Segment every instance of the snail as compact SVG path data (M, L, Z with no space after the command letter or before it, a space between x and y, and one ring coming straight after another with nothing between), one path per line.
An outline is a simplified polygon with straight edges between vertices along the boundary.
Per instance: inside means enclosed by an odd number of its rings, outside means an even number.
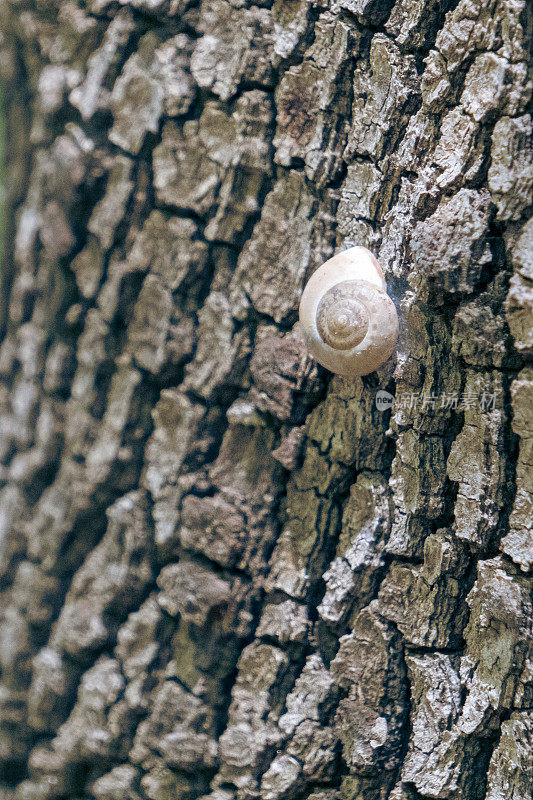
M323 264L311 277L304 289L300 304L299 318L310 353L317 361L332 372L348 378L367 374L375 370L387 360L394 350L398 334L398 319L394 304L386 292L386 285L383 273L375 257L366 248L357 246L339 253Z

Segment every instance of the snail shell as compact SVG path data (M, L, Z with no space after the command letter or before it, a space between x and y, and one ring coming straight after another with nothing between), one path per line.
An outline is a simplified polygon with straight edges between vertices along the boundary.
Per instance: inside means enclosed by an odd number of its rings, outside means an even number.
M321 364L334 373L350 378L367 374L375 370L388 359L394 349L398 334L398 319L394 304L386 292L386 285L382 271L375 257L365 247L353 247L332 257L312 275L304 290L300 305L300 320L311 355Z

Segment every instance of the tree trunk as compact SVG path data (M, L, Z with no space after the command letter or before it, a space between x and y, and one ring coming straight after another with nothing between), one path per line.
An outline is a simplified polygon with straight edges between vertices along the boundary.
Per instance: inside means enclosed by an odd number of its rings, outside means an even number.
M0 69L6 89L8 244L2 275L0 374L0 800L252 800L527 799L533 788L532 546L529 537L533 493L532 244L528 52L532 19L525 0L200 0L0 0ZM370 248L380 260L401 321L397 353L374 374L351 381L326 373L310 359L295 321L303 283L335 250L356 243ZM395 396L392 408L375 405L379 389Z

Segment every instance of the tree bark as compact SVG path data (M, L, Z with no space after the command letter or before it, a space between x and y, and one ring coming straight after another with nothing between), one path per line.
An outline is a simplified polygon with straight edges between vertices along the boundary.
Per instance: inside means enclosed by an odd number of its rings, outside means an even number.
M0 374L0 800L305 800L529 799L532 790L533 672L530 534L533 484L532 195L528 59L532 15L524 0L256 0L86 0L0 0L0 71L6 88L8 244L2 275ZM381 262L400 317L398 352L374 374L351 382L328 374L309 358L295 318L304 281L334 251L356 243L370 248ZM395 395L393 408L376 407L379 389Z

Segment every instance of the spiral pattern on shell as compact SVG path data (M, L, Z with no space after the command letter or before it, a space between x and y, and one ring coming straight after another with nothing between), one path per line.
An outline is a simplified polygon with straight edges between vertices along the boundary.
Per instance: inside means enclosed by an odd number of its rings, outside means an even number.
M351 378L372 372L387 360L394 350L398 333L398 320L394 304L387 294L383 274L377 261L369 251L361 247L355 247L340 253L328 261L314 273L304 290L300 306L300 321L311 354L320 363L332 372Z
M367 309L358 297L359 281L346 281L336 285L327 291L321 299L317 309L317 325L318 331L323 341L332 348L342 350L348 350L359 344L367 334L369 323L369 317Z

